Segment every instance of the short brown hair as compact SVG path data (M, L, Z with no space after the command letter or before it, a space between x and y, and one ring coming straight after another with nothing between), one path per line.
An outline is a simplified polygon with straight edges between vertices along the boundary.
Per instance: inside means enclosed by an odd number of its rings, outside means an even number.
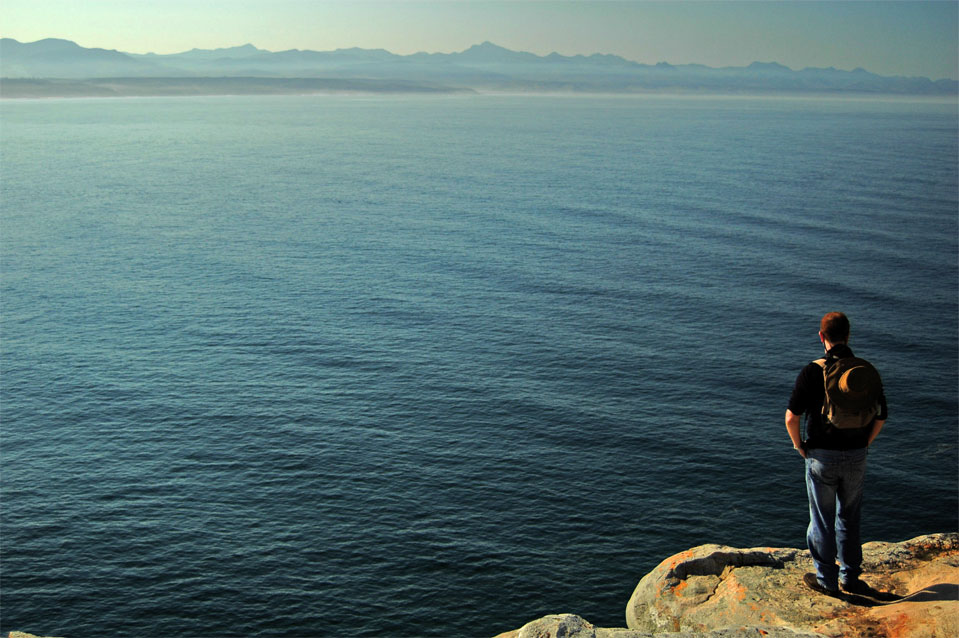
M822 317L820 325L820 331L826 339L835 344L848 342L850 327L848 318L842 312L829 312Z

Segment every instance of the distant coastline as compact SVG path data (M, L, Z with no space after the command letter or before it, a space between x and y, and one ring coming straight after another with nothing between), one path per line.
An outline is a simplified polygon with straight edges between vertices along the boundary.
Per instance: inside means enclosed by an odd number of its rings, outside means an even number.
M471 89L455 88L399 81L351 79L211 77L207 78L106 78L84 79L45 79L5 78L0 81L0 99L74 98L206 96L247 95L285 95L331 93L390 93L435 94L472 93Z
M633 94L663 93L748 95L765 94L887 95L957 97L959 84L956 80L882 76L863 69L810 68L795 70L774 62L755 62L747 66L715 68L697 64L643 64L612 55L543 56L509 50L486 41L459 53L398 55L379 49L340 49L326 52L297 50L270 52L251 45L212 50L192 50L175 54L134 54L80 46L68 40L46 39L26 44L6 37L0 40L0 97L104 97L196 95L255 95L342 92L383 93L451 93L474 92Z
M896 94L844 91L716 91L675 88L591 91L566 88L555 89L530 87L514 89L477 89L385 80L302 78L189 77L185 78L101 78L79 79L35 78L0 78L0 100L86 98L191 97L328 95L495 95L540 96L673 97L746 98L750 97L791 98L939 100L953 100L951 95Z

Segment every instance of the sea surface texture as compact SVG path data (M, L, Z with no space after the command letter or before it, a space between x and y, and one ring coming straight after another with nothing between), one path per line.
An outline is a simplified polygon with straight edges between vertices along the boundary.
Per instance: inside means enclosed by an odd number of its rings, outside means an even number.
M623 626L626 601L638 580L664 558L698 544L803 547L807 515L802 460L791 447L782 418L799 368L821 354L817 322L825 311L842 310L852 319L852 348L877 366L885 380L890 419L870 452L864 519L864 540L904 540L923 533L957 530L958 277L957 111L955 102L810 98L461 96L457 97L325 96L9 101L0 104L2 144L2 431L2 628L45 635L137 637L492 636L548 613L574 612L601 626Z

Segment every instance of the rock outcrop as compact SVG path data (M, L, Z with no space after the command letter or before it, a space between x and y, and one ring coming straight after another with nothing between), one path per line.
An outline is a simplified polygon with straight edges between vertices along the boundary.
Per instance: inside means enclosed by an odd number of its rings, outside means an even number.
M822 638L817 634L794 631L784 627L763 629L753 628L732 628L701 632L686 631L663 633L650 633L645 631L620 628L598 628L578 616L571 614L560 614L546 616L528 624L519 629L501 634L495 638L748 638Z
M863 545L864 580L872 587L868 592L831 597L811 591L802 582L803 574L815 570L807 550L776 548L741 549L714 545L703 545L666 559L639 582L626 608L627 628L597 628L578 616L569 614L544 617L496 638L727 638L750 636L773 638L825 637L832 638L954 638L959 635L959 533L931 534L900 543L873 542Z

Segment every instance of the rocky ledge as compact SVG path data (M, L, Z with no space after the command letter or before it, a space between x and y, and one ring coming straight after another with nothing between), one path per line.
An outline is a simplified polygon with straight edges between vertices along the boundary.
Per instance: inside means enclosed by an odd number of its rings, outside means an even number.
M740 549L716 545L703 545L667 558L639 582L626 608L627 628L597 628L576 614L548 615L495 638L736 638L748 636L771 638L954 638L959 635L959 533L931 534L900 543L872 542L863 545L863 577L871 589L857 594L841 593L837 598L817 593L803 585L802 575L815 570L808 550L777 548Z

